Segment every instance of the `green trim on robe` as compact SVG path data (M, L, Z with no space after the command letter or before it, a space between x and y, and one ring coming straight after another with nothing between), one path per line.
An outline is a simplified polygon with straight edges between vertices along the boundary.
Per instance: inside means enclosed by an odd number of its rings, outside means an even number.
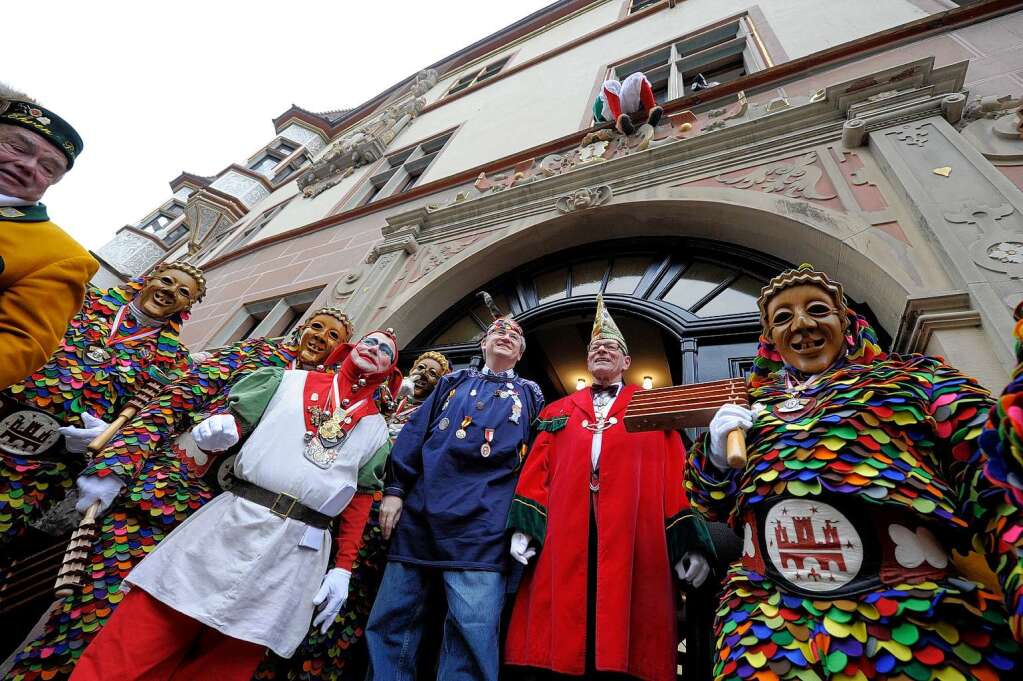
M391 443L388 439L379 447L368 461L360 467L357 485L360 492L374 492L383 489L383 479L387 460L391 450Z
M675 565L687 552L695 550L704 553L712 563L717 555L707 526L702 516L692 509L684 509L666 521L666 533L670 565Z
M516 495L512 500L507 525L509 529L520 531L528 535L540 545L544 544L547 524L547 509L542 505L531 499Z
M248 435L253 430L265 411L267 406L283 380L285 368L281 367L263 367L243 377L231 390L229 398L229 409L239 422L239 426L243 437Z

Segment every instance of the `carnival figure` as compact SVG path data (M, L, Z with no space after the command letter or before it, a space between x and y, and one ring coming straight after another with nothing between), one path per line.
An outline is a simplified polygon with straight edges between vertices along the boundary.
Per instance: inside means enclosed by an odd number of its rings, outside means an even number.
M398 386L396 339L389 331L376 331L354 344L337 346L326 363L339 364L336 373L267 367L247 375L232 389L228 413L210 416L191 431L195 442L203 451L224 451L245 438L235 463L235 478L231 488L187 519L124 579L132 587L112 618L83 654L70 678L76 680L141 680L211 678L248 681L268 647L282 657L290 657L306 635L311 622L325 634L348 595L352 564L359 549L374 490L379 490L389 446L386 424L372 395L382 383ZM336 556L331 558L331 527L337 517Z
M242 378L261 368L313 369L322 364L337 345L348 341L353 333L349 320L338 308L327 307L315 310L291 337L282 339L258 338L246 340L213 352L180 379L167 386L123 428L79 479L96 493L78 500L83 509L97 499L110 506L101 508L97 535L86 560L89 576L79 591L67 596L51 609L39 636L18 652L8 679L66 679L83 650L104 625L125 595L120 589L122 579L176 527L220 491L230 476L232 452L204 452L194 442L189 429L210 415L226 412L230 393Z
M974 541L975 549L984 550L1000 579L1000 585L1005 597L1010 626L1017 641L1023 640L1023 563L1019 558L1023 553L1023 519L1018 511L1023 507L1023 303L1019 303L1014 312L1015 323L1014 330L1017 365L1009 384L989 413L989 419L980 437L981 446L986 457L985 476L990 483L1003 491L1004 495L988 499L988 505L995 508L992 523L980 541Z
M85 463L86 446L129 401L151 367L170 379L189 369L188 351L179 342L180 329L188 311L206 293L203 273L185 262L162 263L148 275L110 289L90 291L80 312L72 319L58 349L43 367L0 394L0 539L9 541L27 531L27 526L63 498Z
M514 368L526 347L520 326L509 318L496 319L481 342L486 366L483 370L465 369L446 375L401 431L392 453L380 520L385 539L394 533L382 582L365 631L373 679L414 678L425 618L422 603L442 581L447 605L437 677L450 681L496 681L499 664L499 622L506 586L506 518L533 421L544 403L538 385L515 375Z
M539 552L534 568L527 570L515 600L505 651L506 663L534 668L533 678L558 679L615 671L617 678L669 681L676 679L676 601L672 567L679 579L698 588L711 572L707 558L714 552L704 520L691 510L683 488L684 448L676 431L627 432L622 417L639 386L623 384L624 373L631 364L626 341L598 296L598 310L586 354L593 384L545 407L536 426L539 433L525 462L511 507L508 525L513 531L509 553L524 566Z
M657 104L651 84L643 72L637 72L627 76L623 82L612 79L605 81L594 103L593 112L594 122L598 124L607 122L612 123L621 134L630 135L635 132L636 125L646 123L656 128L663 114L662 108Z
M717 679L814 678L1017 679L1020 650L1007 625L1001 596L958 572L950 557L952 549L969 547L974 536L992 543L1001 511L1018 524L1019 508L1001 505L1002 492L984 479L985 459L977 440L993 402L987 390L940 359L918 355L899 356L883 353L869 324L846 305L841 285L806 265L773 278L759 296L763 333L749 384L750 410L732 403L719 408L686 473L693 504L710 516L724 518L745 538L742 557L729 568L715 624L716 649L714 674ZM746 431L749 458L743 469L729 469L725 459L725 437L736 428ZM1018 569L1018 556L997 567L1004 584Z
M0 390L6 389L43 365L57 348L69 322L80 311L89 281L99 268L99 263L78 243L49 219L45 205L40 202L46 192L69 172L83 149L82 137L64 119L26 95L0 83L0 282Z
M352 567L348 599L341 608L334 626L324 634L314 626L290 660L272 654L261 664L254 678L260 681L326 679L333 681L362 681L365 677L367 658L364 634L367 620L378 590L386 562L388 544L381 532L379 518L381 494L376 494L365 527L361 546ZM447 357L437 352L427 351L416 359L398 392L399 402L394 412L387 420L392 444L402 428L433 391L441 377L451 372Z

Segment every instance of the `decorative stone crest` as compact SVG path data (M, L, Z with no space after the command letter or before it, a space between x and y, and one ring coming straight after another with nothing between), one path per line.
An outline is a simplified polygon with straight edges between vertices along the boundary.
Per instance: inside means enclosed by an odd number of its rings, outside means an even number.
M1014 214L1015 209L1007 203L991 206L973 201L968 201L961 204L958 210L944 212L944 217L949 223L974 226L976 232L970 250L973 261L981 267L991 271L1002 273L1012 278L1023 278L1023 230L1010 228L1006 219Z
M555 205L558 210L563 213L569 213L578 210L583 210L595 207L608 202L612 198L613 192L609 185L603 185L597 187L580 189L566 196L561 197L556 201Z
M329 148L325 155L313 164L297 181L298 187L305 198L311 198L336 185L353 172L354 168L374 162L381 158L387 146L406 125L426 106L425 93L437 83L437 71L430 69L419 73L410 88L410 97L401 103L390 106L381 114L362 126L347 134Z
M922 147L928 142L928 131L923 128L923 125L906 125L900 128L895 138L908 146L917 146Z
M1023 159L1023 98L1015 98L1007 95L1000 97L989 96L974 101L967 107L960 121L959 127L964 137L970 141L984 156L993 161L1018 161Z

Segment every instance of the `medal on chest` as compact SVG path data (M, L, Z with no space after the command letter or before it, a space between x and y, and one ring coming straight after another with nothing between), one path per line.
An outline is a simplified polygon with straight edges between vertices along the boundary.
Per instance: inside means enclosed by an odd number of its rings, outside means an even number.
M802 395L803 392L815 386L823 374L816 374L802 383L794 384L786 373L785 379L786 383L785 399L780 402L771 405L770 409L777 418L786 422L792 422L798 420L815 408L818 400L812 396Z
M303 454L306 459L318 467L324 469L330 468L337 459L353 419L351 414L364 403L365 398L348 407L349 400L340 398L338 387L338 378L335 374L332 379L330 390L322 406L312 405L307 406L305 416L307 427L304 437L305 443ZM318 401L317 394L313 393L309 400L314 402Z
M605 393L594 400L594 405L595 421L591 422L585 418L581 423L582 427L595 434L601 433L610 428L618 423L617 417L606 418L614 399L612 396Z
M114 356L110 348L116 344L126 345L135 341L154 335L160 331L162 327L158 326L149 328L133 333L129 332L121 333L121 327L124 323L129 306L123 304L118 310L112 323L110 331L103 343L93 343L86 348L83 357L84 362L91 366L102 366L108 364ZM140 355L144 358L149 354L143 355L140 350Z

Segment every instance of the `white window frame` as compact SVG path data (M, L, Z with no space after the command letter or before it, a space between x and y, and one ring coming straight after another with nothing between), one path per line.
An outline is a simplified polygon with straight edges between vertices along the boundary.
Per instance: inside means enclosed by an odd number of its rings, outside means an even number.
M450 96L466 90L479 83L484 82L492 78L504 70L512 56L508 55L467 73L456 79L449 88L445 96Z

